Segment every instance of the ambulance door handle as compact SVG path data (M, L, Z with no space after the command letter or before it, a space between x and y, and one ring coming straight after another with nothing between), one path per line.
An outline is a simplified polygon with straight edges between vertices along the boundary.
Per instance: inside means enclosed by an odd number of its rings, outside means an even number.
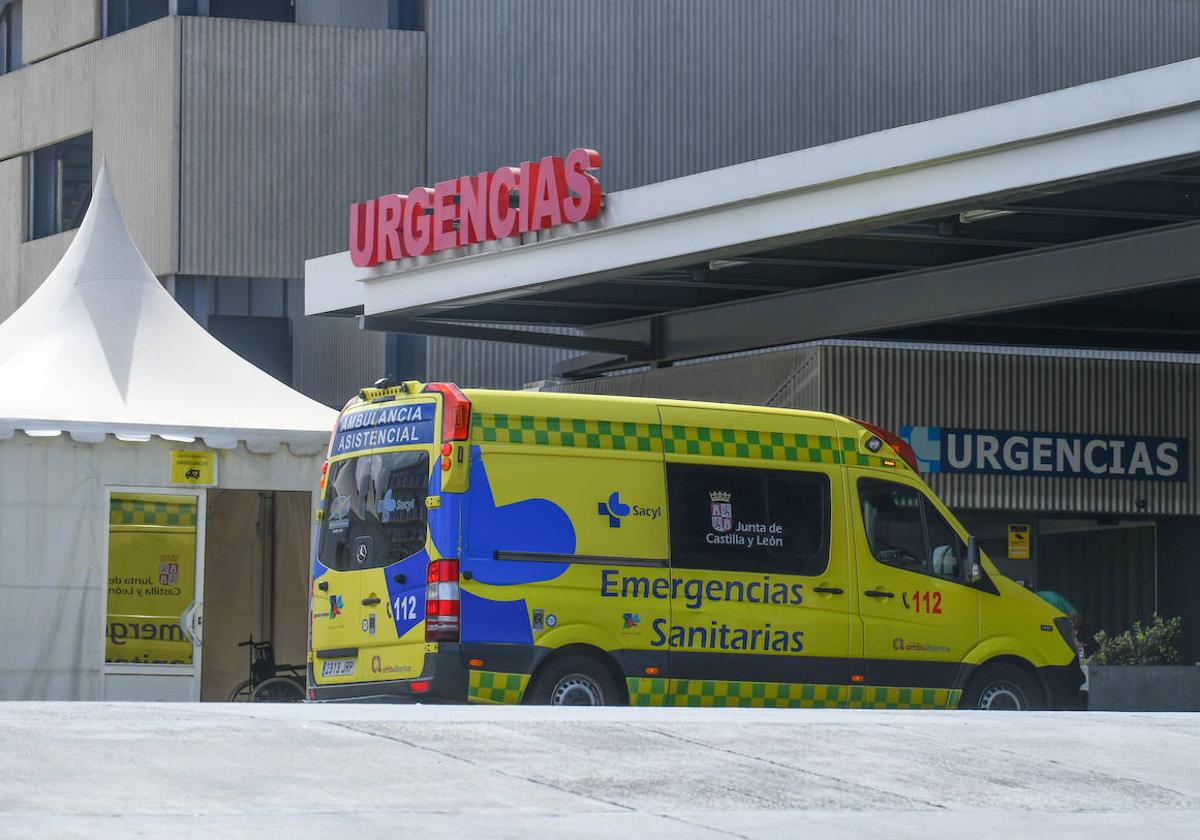
M382 600L378 597L370 597L362 599L361 604L367 606L371 606L379 604Z
M893 598L896 596L893 592L878 590L867 590L863 593L868 597L879 598Z
M838 595L844 594L844 590L836 587L814 587L812 591L823 594Z
M323 591L328 591L329 586L328 581L322 581L317 584L317 588Z

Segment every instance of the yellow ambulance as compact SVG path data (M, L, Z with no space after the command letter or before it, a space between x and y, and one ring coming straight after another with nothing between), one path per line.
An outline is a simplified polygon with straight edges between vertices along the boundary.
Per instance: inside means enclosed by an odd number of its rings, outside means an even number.
M824 413L678 401L458 388L451 384L383 381L352 398L337 419L324 472L312 569L309 698L316 701L385 700L581 705L944 708L1022 709L1075 707L1082 679L1071 622L1049 604L1001 575L915 471L911 453L900 439L867 423Z

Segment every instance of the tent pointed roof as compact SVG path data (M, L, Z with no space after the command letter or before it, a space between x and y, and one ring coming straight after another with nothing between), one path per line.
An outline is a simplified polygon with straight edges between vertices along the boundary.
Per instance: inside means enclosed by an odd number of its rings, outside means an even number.
M106 167L102 164L86 216L61 261L29 299L0 326L0 437L8 437L17 429L36 435L68 431L78 440L102 440L106 434L145 439L149 435L185 440L201 437L210 445L228 449L243 440L253 451L269 451L284 443L307 453L320 450L331 431L336 412L296 392L235 354L197 324L159 283L129 235L116 201Z

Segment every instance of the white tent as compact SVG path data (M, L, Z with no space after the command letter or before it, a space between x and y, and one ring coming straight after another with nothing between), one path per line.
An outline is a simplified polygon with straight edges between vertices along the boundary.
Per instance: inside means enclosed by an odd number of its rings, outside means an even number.
M0 698L95 699L107 697L199 697L202 635L206 662L228 665L230 638L214 660L212 637L244 632L228 615L257 614L259 632L286 635L294 655L302 655L304 626L260 620L277 607L274 593L244 591L282 574L292 602L306 597L307 551L310 501L336 412L290 389L225 348L182 310L149 270L123 224L106 171L102 167L86 217L60 263L36 292L0 326L0 651ZM249 553L247 533L289 555L284 566L270 565L269 574L235 562L238 552ZM179 625L168 627L145 593L169 591L189 602ZM289 524L264 533L263 499L290 490ZM200 608L205 592L221 592L220 604ZM215 504L222 491L252 492ZM213 546L223 547L221 569L214 569ZM113 610L126 614L119 630L113 627ZM212 511L220 506L226 524L218 528ZM117 544L130 558L114 561Z

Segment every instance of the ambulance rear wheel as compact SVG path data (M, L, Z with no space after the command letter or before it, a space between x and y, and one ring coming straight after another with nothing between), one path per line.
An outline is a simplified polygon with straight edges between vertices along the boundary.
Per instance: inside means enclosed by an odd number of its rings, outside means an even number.
M1024 711L1042 708L1041 692L1032 676L1016 665L1001 662L986 666L979 671L971 681L964 695L960 708L994 711Z
M619 704L624 701L613 678L601 664L586 656L568 655L550 663L538 674L528 701L536 705L569 706L599 706Z

